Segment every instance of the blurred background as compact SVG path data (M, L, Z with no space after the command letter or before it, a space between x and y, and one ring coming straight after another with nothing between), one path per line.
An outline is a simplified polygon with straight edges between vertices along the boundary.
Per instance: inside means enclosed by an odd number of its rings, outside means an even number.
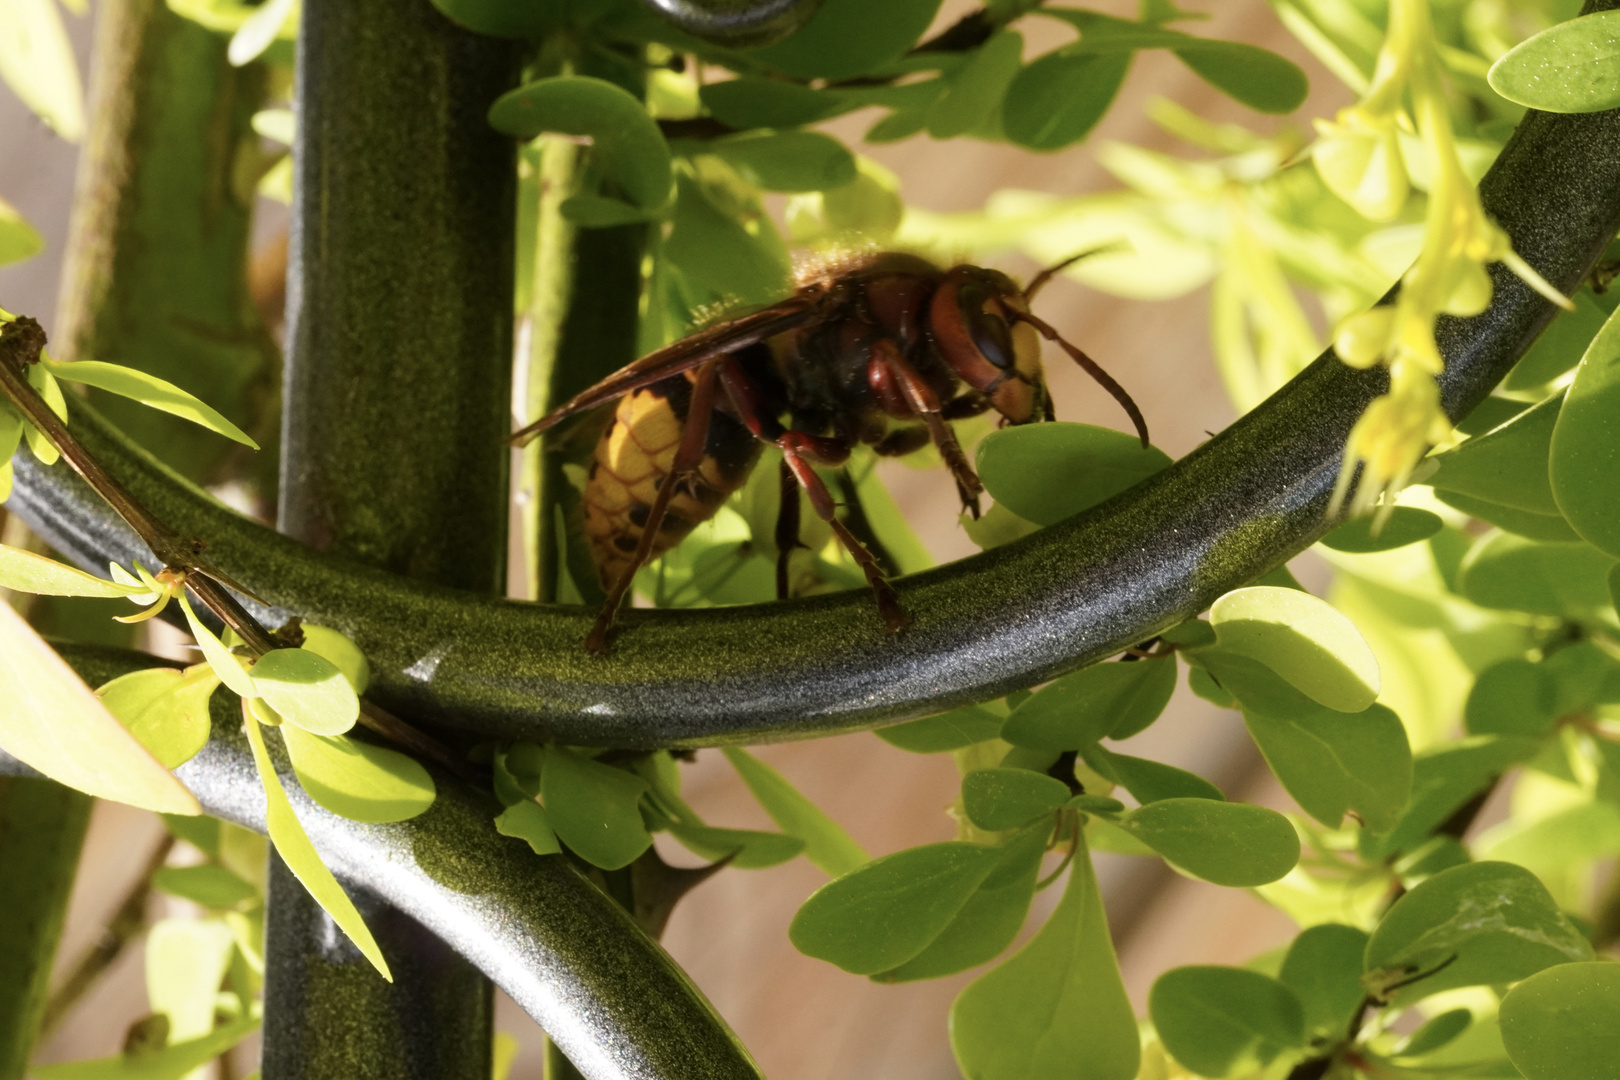
M945 1023L951 1000L977 973L897 986L879 985L796 953L785 935L792 914L825 877L802 859L765 871L723 871L688 896L676 910L663 942L733 1026L773 1080L813 1080L853 1076L906 1080L958 1077ZM1208 121L1238 120L1260 132L1332 115L1351 95L1287 34L1263 0L1193 0L1183 6L1208 13L1210 21L1186 26L1193 33L1263 45L1299 63L1311 77L1311 95L1297 114L1280 120L1260 116L1215 93L1165 52L1141 52L1111 112L1085 144L1049 155L964 140L937 142L924 135L878 147L857 142L877 114L857 112L824 126L899 175L907 206L935 212L974 210L1007 187L1075 196L1119 187L1097 160L1098 148L1113 140L1184 155L1189 152L1146 118L1149 101L1169 97ZM1175 301L1151 303L1113 298L1060 278L1040 297L1038 312L1115 374L1140 404L1159 447L1179 458L1234 418L1210 354L1207 288ZM1245 892L1181 878L1158 860L1098 854L1098 871L1128 989L1139 1012L1156 974L1179 963L1237 963L1292 938L1287 918ZM946 812L960 780L949 755L913 756L864 733L807 743L777 744L758 751L876 855L955 836ZM6 91L0 93L0 191L47 237L47 249L33 260L0 269L0 304L51 324L77 155ZM1194 697L1183 687L1162 719L1123 749L1201 773L1235 798L1287 807L1236 716ZM95 945L161 839L157 818L121 806L98 803L59 958L59 971ZM59 1023L39 1057L42 1063L117 1053L129 1022L147 1012L140 948L127 948L104 979ZM924 540L942 561L977 551L957 524L958 499L946 474L890 462L883 476ZM768 829L770 822L717 752L702 752L684 770L688 800L714 824ZM1117 406L1054 349L1046 355L1060 419L1125 427ZM541 1076L541 1035L525 1015L503 1000L497 1024L522 1047L511 1076L527 1080ZM285 208L262 199L257 246L269 252L285 238ZM1072 32L1051 20L1027 20L1027 55L1043 52ZM71 20L81 70L88 72L92 14ZM1292 569L1315 592L1326 582L1325 569L1306 555ZM1018 255L984 260L1025 280L1039 267ZM935 29L952 23L976 5L947 0ZM1054 888L1037 896L1032 928L1058 899ZM256 1043L238 1050L237 1075L256 1067ZM1114 15L1134 15L1134 2L1091 4ZM659 841L673 863L692 865L696 859ZM180 901L158 899L152 915Z

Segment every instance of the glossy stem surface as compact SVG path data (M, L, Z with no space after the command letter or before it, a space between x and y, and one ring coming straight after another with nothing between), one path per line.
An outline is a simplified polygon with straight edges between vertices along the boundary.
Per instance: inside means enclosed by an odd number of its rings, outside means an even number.
M428 812L410 821L380 825L357 823L326 812L305 796L277 740L268 740L272 759L297 815L324 861L347 884L357 885L428 929L490 978L549 1033L588 1080L758 1080L761 1074L733 1033L668 955L638 927L632 917L560 856L535 856L523 841L497 834L492 822L500 807L489 793L438 770L432 770L438 796ZM175 772L209 814L264 833L265 802L242 726L237 698L222 688L213 698L213 734L205 749ZM138 668L167 662L126 650L69 645L60 651L91 686ZM0 776L33 775L28 768L0 751Z
M345 631L373 660L378 698L403 715L503 737L631 747L694 746L806 737L909 719L1027 687L1106 657L1183 620L1297 553L1337 523L1325 513L1350 427L1387 382L1384 372L1350 370L1329 353L1213 440L1165 471L1104 504L1016 543L895 583L912 625L902 635L885 634L865 590L744 608L623 612L610 656L591 657L580 646L595 613L585 609L496 601L412 582L311 551L232 515L166 475L86 410L74 415L76 428L132 490L210 541L210 557L273 605ZM1481 186L1485 207L1509 233L1518 252L1558 288L1572 292L1620 226L1620 112L1586 115L1528 114ZM1462 417L1487 395L1550 320L1556 309L1497 265L1493 303L1480 317L1441 320L1442 403L1452 417ZM60 471L41 469L19 457L17 507L59 547L92 564L112 553L134 553L127 533Z
M308 0L303 7L294 96L298 115L289 275L279 526L296 539L414 578L493 595L504 590L508 455L500 441L508 422L516 168L514 146L483 121L490 103L517 80L517 47L456 28L425 0ZM471 964L411 917L367 891L355 900L395 975L385 982L276 856L271 854L262 1071L266 1080L487 1080L492 1063L493 987Z

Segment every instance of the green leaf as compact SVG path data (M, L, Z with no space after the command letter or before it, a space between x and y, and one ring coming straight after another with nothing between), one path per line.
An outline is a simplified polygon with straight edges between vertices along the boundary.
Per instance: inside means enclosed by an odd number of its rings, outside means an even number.
M976 469L991 496L1018 516L1041 525L1050 525L1103 502L1171 464L1170 458L1155 447L1143 448L1135 436L1111 429L1083 424L1058 422L1002 428L987 435L976 447Z
M1606 962L1579 962L1550 967L1524 980L1502 1000L1499 1013L1503 1043L1512 1062L1528 1080L1588 1080L1611 1075L1620 1056L1620 1028L1613 1020L1620 1012L1620 965Z
M653 211L668 203L672 177L671 152L655 121L649 116L643 103L625 90L605 80L582 76L558 76L531 82L501 96L489 109L489 122L499 131L528 140L545 131L591 138L591 161L638 206Z
M1565 396L1557 393L1487 433L1470 438L1459 447L1434 458L1440 468L1427 481L1438 491L1452 492L1547 516L1561 513L1549 480L1548 457L1552 436L1559 419Z
M1416 1057L1432 1053L1449 1044L1459 1036L1472 1024L1473 1014L1468 1008L1458 1008L1441 1013L1428 1020L1399 1047L1396 1057Z
M524 799L509 805L495 820L495 827L500 834L523 839L537 855L559 854L561 849L545 809L532 799Z
M219 681L207 664L199 664L182 671L170 668L152 668L131 672L102 685L96 692L106 707L153 755L166 769L174 769L197 754L207 742L211 729L209 702Z
M588 228L601 228L645 222L653 219L654 215L621 199L587 193L581 193L568 198L561 203L559 210L563 217L577 225Z
M292 765L302 787L317 804L337 815L361 822L380 823L408 820L426 811L435 799L436 789L430 774L419 762L400 752L340 735L333 737L322 736L290 722L280 728Z
M1368 934L1354 927L1331 922L1306 928L1290 945L1278 976L1279 981L1293 992L1303 1007L1307 1034L1336 1040L1347 1035L1349 1026L1360 1012L1365 993L1360 981Z
M310 650L293 648L273 650L259 657L249 672L253 685L264 702L288 723L317 735L340 735L354 726L359 714L359 700L350 682L332 662Z
M1249 732L1278 779L1304 810L1329 827L1338 827L1346 814L1353 812L1375 832L1393 828L1412 788L1413 765L1405 729L1396 715L1384 706L1372 705L1358 714L1346 714L1315 704L1254 660L1205 653L1202 657L1225 688L1237 697Z
M572 13L565 6L526 2L522 0L433 0L433 6L457 24L485 35L530 40L538 40L548 32L557 28L560 18Z
M1550 27L1524 41L1500 57L1489 70L1487 78L1491 88L1509 100L1528 107L1556 113L1600 112L1620 104L1620 13L1605 11L1593 13Z
M1051 828L1048 823L1040 823L1015 835L1003 846L1001 860L940 934L914 957L894 969L872 976L876 982L899 982L946 976L991 960L1010 945L1024 922L1032 899Z
M190 629L205 659L227 688L243 698L258 698L259 691L253 680L222 641L198 619L185 594L181 593L178 598Z
M258 1015L247 1015L216 1028L208 1035L144 1054L30 1067L29 1075L39 1080L179 1080L195 1069L205 1065L240 1042L259 1027Z
M205 1036L213 1030L219 992L236 946L231 930L223 921L171 918L160 920L148 931L145 952L147 1000L153 1013L164 1013L168 1020L168 1041L177 1043Z
M972 824L989 831L1000 831L1018 827L1063 806L1070 798L1070 790L1063 782L1047 775L1018 768L991 768L971 771L963 777L962 794L965 812Z
M1286 985L1260 972L1234 967L1202 965L1175 968L1158 977L1149 995L1149 1013L1165 1049L1188 1068L1203 1076L1222 1077L1267 1064L1284 1052L1305 1046L1305 1017L1300 1001Z
M27 594L81 597L126 597L147 592L145 586L129 586L98 578L44 556L0 543L0 587Z
M40 252L45 247L43 237L8 203L0 197L0 266L25 260ZM0 460L7 460L10 455L6 453L4 440L0 438Z
M354 642L340 632L320 625L306 623L301 626L304 636L301 648L322 657L337 667L353 688L356 694L364 694L370 683L371 674L369 662L364 654Z
M816 90L804 85L771 79L745 77L707 85L700 88L699 95L704 106L717 120L739 130L762 128L789 128L826 119L845 111L843 100L836 92Z
M973 52L966 62L948 75L946 91L926 109L925 119L928 132L935 139L954 138L974 130L999 113L1004 96L1022 66L1023 37L1014 30L1001 30Z
M1320 705L1345 713L1360 713L1374 703L1380 687L1379 668L1370 648L1351 622L1329 604L1309 594L1294 589L1260 586L1228 592L1212 605L1210 619L1222 651L1257 660Z
M1539 543L1506 533L1483 536L1470 550L1459 571L1458 588L1462 595L1482 607L1554 616L1588 613L1610 607L1612 602L1607 586L1608 576L1617 560L1586 543Z
M1540 387L1575 367L1609 317L1609 312L1596 301L1590 291L1581 288L1571 299L1575 306L1573 311L1560 312L1504 380L1503 389L1511 391ZM1487 402L1502 401L1491 397Z
M1541 741L1511 736L1475 736L1430 749L1415 758L1412 769L1411 797L1395 826L1377 838L1365 833L1362 837L1362 854L1369 859L1379 859L1398 852L1411 850L1472 798L1489 787L1505 770L1535 754ZM1385 831L1380 827L1369 831L1377 833Z
M41 362L56 378L94 387L141 403L158 410L184 419L256 450L259 445L217 411L187 392L162 379L135 369L97 361L54 362L47 359Z
M1431 512L1415 508L1396 506L1374 534L1375 516L1365 516L1356 518L1336 528L1321 539L1323 545L1337 551L1360 553L1376 552L1394 549L1424 540L1440 531L1444 526L1443 519Z
M792 786L774 769L739 748L729 747L722 751L768 814L786 834L805 840L805 858L831 876L837 878L850 872L867 862L867 855L846 832Z
M823 886L804 903L790 925L789 936L797 950L860 975L891 970L917 955L941 933L1001 861L1002 849L954 841L916 847L876 859Z
M804 850L805 844L801 838L770 832L712 827L705 825L671 822L669 832L691 851L712 861L734 855L729 865L739 869L762 869L789 861Z
M1443 503L1508 532L1534 540L1549 542L1572 542L1582 539L1561 515L1548 515L1531 512L1448 491L1436 492L1437 498Z
M1469 695L1465 709L1465 727L1473 735L1519 735L1537 737L1546 734L1557 717L1555 680L1543 666L1521 658L1509 658L1481 671Z
M976 1080L1133 1080L1141 1055L1135 1014L1125 993L1089 854L1082 845L1075 858L1063 899L1041 930L1007 962L979 977L960 994L951 1008L950 1027L952 1047L963 1074Z
M1576 372L1551 437L1549 468L1551 491L1557 508L1581 537L1609 555L1620 556L1620 515L1614 510L1620 499L1620 401L1620 320L1611 316L1586 352Z
M1194 46L1177 47L1174 52L1185 64L1207 82L1234 99L1262 113L1283 114L1297 109L1304 101L1309 88L1305 73L1294 63L1268 50L1236 42L1206 41Z
M1035 150L1057 150L1083 139L1106 113L1130 67L1131 53L1069 56L1060 51L1047 54L1022 69L1008 87L1002 106L1002 126L1008 141Z
M890 744L913 753L936 753L955 750L999 736L1005 718L981 706L970 706L932 717L874 730L874 734Z
M1057 751L1075 749L1105 737L1123 738L1147 728L1162 712L1174 691L1177 665L1173 657L1162 658L1097 664L1058 679L1015 708L1002 728L1001 738L1023 747Z
M1237 702L1235 697L1218 683L1204 668L1195 666L1189 669L1188 678L1189 688L1198 696L1222 708L1237 708Z
M54 780L91 795L163 813L194 815L202 812L195 798L183 787L21 617L8 604L0 603L0 748Z
M355 906L320 858L294 811L269 756L259 723L244 709L244 725L266 798L266 829L277 853L317 903L345 933L385 980L393 982L387 962Z
M232 36L227 48L227 58L232 65L239 67L247 64L264 54L282 33L287 24L294 19L295 0L267 0L250 12Z
M854 157L838 140L818 132L790 131L775 133L754 133L710 141L702 146L703 152L714 153L735 168L748 182L766 190L789 192L820 191L850 183L857 175Z
M190 866L161 868L152 878L153 885L161 891L211 909L233 909L258 897L258 892L253 885L223 866L209 863Z
M592 864L609 871L629 865L651 845L652 840L643 822L638 803L649 787L643 779L626 771L602 764L567 749L553 746L546 749L541 795L551 826L568 847Z
M710 201L699 182L684 172L677 177L677 198L671 220L671 230L663 246L663 253L700 292L703 302L724 301L764 302L780 298L790 288L790 268L772 247Z
M878 5L867 0L826 0L812 18L789 38L775 45L746 52L748 59L800 79L842 80L864 75L905 54L928 28L940 6L941 0L886 0Z
M1298 861L1301 847L1293 827L1283 815L1262 807L1201 798L1171 798L1148 803L1120 818L1119 826L1179 868L1215 884L1238 887L1257 886L1285 877Z
M1125 788L1141 804L1175 798L1191 798L1224 800L1224 794L1213 784L1196 774L1162 763L1112 752L1096 744L1080 747L1081 756L1092 769Z
M46 369L43 362L29 366L26 374L27 382L39 393L53 413L61 420L66 421L66 403L59 384ZM50 439L30 423L25 423L24 432L30 450L44 466L54 465L60 458L60 453Z
M63 139L76 143L83 137L85 124L83 98L75 55L54 0L0 0L0 75L22 102Z
M1592 959L1591 945L1559 910L1541 882L1528 869L1503 862L1480 862L1448 869L1422 882L1395 902L1368 941L1363 968L1392 981L1427 972L1435 972L1395 992L1397 1002L1409 1002L1455 987L1515 982L1552 965Z

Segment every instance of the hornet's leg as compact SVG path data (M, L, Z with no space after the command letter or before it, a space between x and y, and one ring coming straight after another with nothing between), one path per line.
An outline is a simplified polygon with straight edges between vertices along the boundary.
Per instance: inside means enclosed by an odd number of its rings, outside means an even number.
M784 464L808 496L812 507L820 518L827 523L862 570L889 632L898 632L907 622L892 586L885 579L877 560L838 517L836 504L824 481L814 471L811 461L829 465L842 465L848 458L851 448L845 441L784 429L774 418L764 414L760 407L757 389L734 360L722 360L721 382L740 419L759 438L776 446L782 451Z
M789 594L789 564L792 551L802 545L800 539L800 519L801 511L797 479L784 457L779 469L779 511L775 527L774 539L777 548L776 579L777 599L786 599Z
M686 422L669 472L662 480L644 523L640 539L628 565L613 584L597 619L586 640L586 650L599 655L607 650L608 634L618 609L632 585L635 574L647 561L664 520L670 500L678 487L692 482L693 474L701 462L707 441L710 419L715 403L718 363L712 361L699 369L689 405Z
M1010 317L1029 324L1048 340L1053 341L1066 351L1074 361L1119 402L1132 420L1144 449L1150 444L1146 422L1134 401L1121 385L1080 349L1062 338L1054 328L1039 318L1026 312L1013 312ZM1050 398L1048 398L1048 411L1050 420Z
M884 363L893 374L898 387L912 410L925 424L933 441L939 450L956 483L963 507L977 520L980 515L979 497L983 490L983 486L967 459L953 432L942 415L942 406L937 396L890 340L882 339L873 348L873 363Z

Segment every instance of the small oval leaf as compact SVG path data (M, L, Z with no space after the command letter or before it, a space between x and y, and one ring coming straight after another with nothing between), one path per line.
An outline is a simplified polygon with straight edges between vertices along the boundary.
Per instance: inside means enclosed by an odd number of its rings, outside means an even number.
M990 768L971 771L963 778L962 791L964 808L970 821L981 829L999 831L1015 828L1063 806L1072 795L1067 785L1051 776L1020 768Z
M351 820L372 823L404 821L424 813L434 801L436 789L431 776L421 764L403 753L343 736L324 737L289 723L280 728L294 770L305 792L323 808Z
M1120 826L1181 869L1215 884L1237 887L1255 886L1275 881L1286 875L1298 861L1300 853L1298 837L1289 821L1277 812L1251 805L1198 798L1172 798L1149 803L1120 818Z
M1620 1055L1620 1026L1613 1021L1620 1012L1620 965L1608 962L1583 962L1553 966L1526 979L1509 992L1500 1005L1501 1036L1510 1060L1528 1080L1585 1080L1612 1075Z
M1260 586L1228 592L1212 605L1210 621L1222 650L1259 661L1317 703L1341 712L1358 713L1373 704L1380 689L1378 664L1371 650L1349 619L1325 602L1309 594L1294 589Z
M303 649L277 649L260 656L251 669L250 676L259 697L285 721L316 735L339 736L354 726L359 714L359 701L351 684L335 664L314 652Z
M1525 40L1499 58L1486 75L1491 87L1504 97L1519 104L1550 112L1573 113L1602 111L1620 105L1620 11L1600 11L1556 25Z

